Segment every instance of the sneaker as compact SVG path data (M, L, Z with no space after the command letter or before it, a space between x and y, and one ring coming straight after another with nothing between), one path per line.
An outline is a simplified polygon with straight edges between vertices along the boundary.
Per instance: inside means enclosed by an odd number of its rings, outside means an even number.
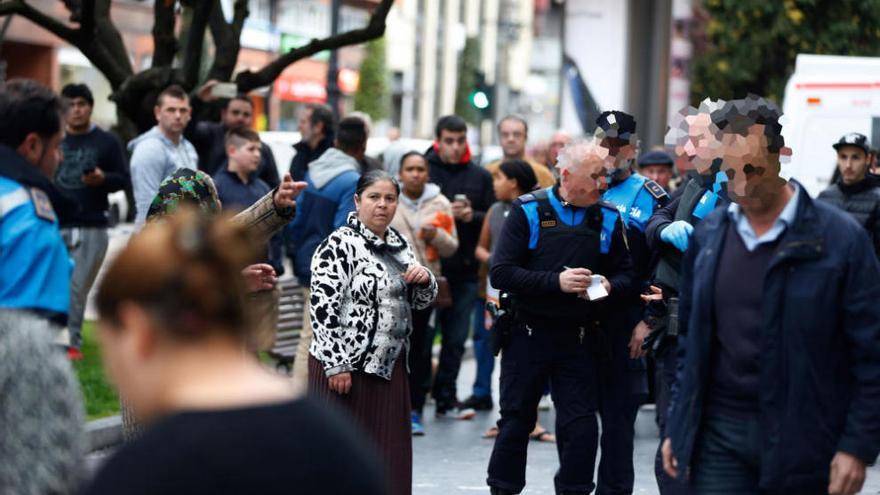
M78 349L71 347L67 348L67 355L70 361L81 361L84 357L83 353Z
M468 408L473 409L476 411L491 411L494 406L493 401L491 397L478 397L473 395L466 400L460 405L464 408Z
M549 411L552 407L552 401L550 395L543 395L539 403L538 408L539 411Z
M476 411L472 408L463 407L462 404L456 401L455 403L449 404L438 403L435 413L435 416L439 418L447 418L463 420L472 420L476 415Z
M425 431L422 422L421 415L414 411L411 414L411 427L413 436L425 436Z

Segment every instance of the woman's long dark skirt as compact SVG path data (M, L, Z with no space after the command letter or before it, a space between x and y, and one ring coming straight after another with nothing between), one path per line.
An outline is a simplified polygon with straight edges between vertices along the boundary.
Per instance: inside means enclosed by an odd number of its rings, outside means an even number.
M352 388L348 395L340 395L330 389L322 364L314 356L309 355L309 395L334 402L350 411L364 430L376 443L377 450L384 467L386 483L389 495L412 495L412 443L410 419L410 394L405 364L405 357L402 352L395 364L390 382L382 378L360 372L352 372Z

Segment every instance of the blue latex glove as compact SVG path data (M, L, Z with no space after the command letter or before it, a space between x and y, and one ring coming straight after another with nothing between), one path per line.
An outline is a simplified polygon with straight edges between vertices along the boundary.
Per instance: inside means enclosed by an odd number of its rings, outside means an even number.
M689 238L693 231L693 226L689 223L683 220L679 220L674 222L673 222L662 230L660 234L661 240L671 244L679 250L683 252L687 250L689 242Z

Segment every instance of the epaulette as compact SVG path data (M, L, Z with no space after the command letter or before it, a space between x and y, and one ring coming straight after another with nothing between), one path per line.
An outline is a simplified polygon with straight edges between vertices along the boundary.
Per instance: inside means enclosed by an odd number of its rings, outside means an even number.
M524 204L535 201L537 200L536 196L532 193L528 193L516 198L521 202L519 203Z
M644 184L645 189L651 194L654 198L659 200L667 195L666 191L658 184L652 180L646 180Z

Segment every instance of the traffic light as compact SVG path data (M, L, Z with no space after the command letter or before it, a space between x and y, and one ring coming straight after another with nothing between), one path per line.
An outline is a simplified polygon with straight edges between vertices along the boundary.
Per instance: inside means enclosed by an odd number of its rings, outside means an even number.
M477 72L475 76L476 82L474 89L470 92L469 97L470 104L479 111L485 117L489 116L492 110L492 103L494 90L493 86L486 83L484 74L481 72Z

